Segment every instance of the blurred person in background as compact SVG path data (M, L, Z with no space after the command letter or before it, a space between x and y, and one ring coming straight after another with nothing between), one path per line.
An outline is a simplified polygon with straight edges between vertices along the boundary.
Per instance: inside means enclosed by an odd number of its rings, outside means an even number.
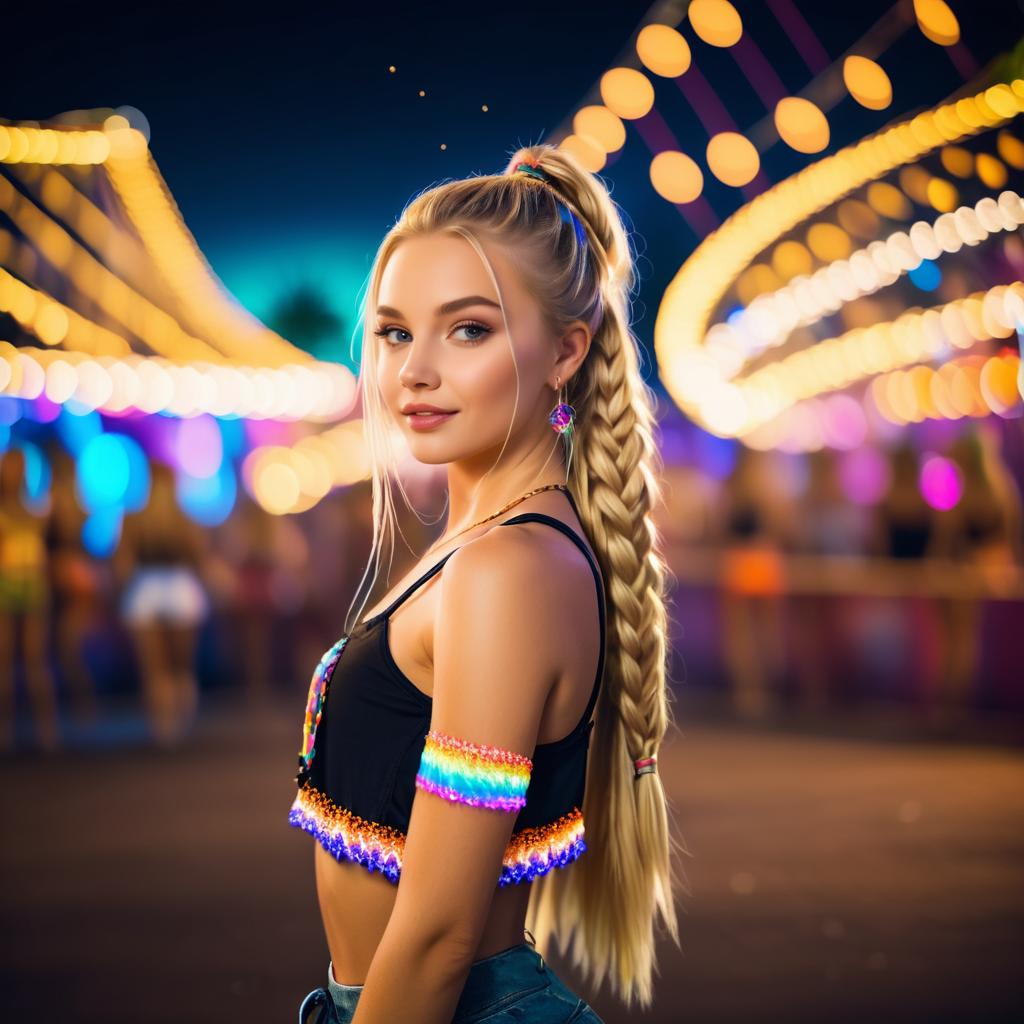
M918 560L936 555L935 539L938 525L936 511L924 498L919 483L920 467L918 453L910 438L903 436L890 454L890 481L886 493L875 509L875 517L871 525L869 547L872 553L878 556L902 560Z
M966 586L962 594L941 597L937 603L945 649L932 716L943 722L963 715L970 707L980 667L980 647L985 587L996 589L1007 570L1013 571L1022 562L1021 495L1001 455L997 433L987 424L981 423L957 437L948 453L962 474L962 493L959 502L939 515L935 548L938 555L978 570L977 583Z
M934 647L937 642L933 595L928 592L924 561L935 557L938 522L937 512L925 499L920 486L920 462L918 452L911 437L903 434L890 453L890 479L886 493L874 509L868 532L868 550L875 558L892 560L891 570L887 570L884 561L876 564L879 575L890 575L899 592L898 596L879 595L873 606L875 616L899 643L898 655L906 670L906 685L912 697L927 703L935 670Z
M863 508L851 502L842 489L839 473L839 457L835 451L826 448L807 454L808 483L799 502L796 518L800 526L794 537L794 550L808 556L855 556L863 554L866 540L867 521ZM835 694L829 691L830 665L834 663L837 646L842 640L842 617L838 614L840 598L824 589L817 591L804 589L790 594L786 607L796 627L792 631L794 665L801 698L806 709L825 708ZM824 563L815 570L819 580L829 571Z
M723 545L721 569L721 597L723 640L723 658L731 678L733 708L743 718L758 718L769 712L775 703L784 661L784 582L782 556L786 532L786 504L771 481L769 461L765 454L740 444L734 469L724 483L720 497L718 540Z
M55 442L49 452L53 475L52 504L46 537L49 561L55 655L75 714L82 721L94 721L98 711L96 685L83 655L83 642L94 620L97 602L102 589L102 575L98 563L82 546L82 530L87 516L76 499L76 466L73 457Z
M15 735L16 683L16 659L19 643L37 742L44 751L56 750L60 745L56 690L46 651L50 605L46 543L47 517L34 513L24 502L26 471L25 455L20 448L13 447L4 452L0 460L0 734L0 745L7 750L13 749Z
M198 629L207 616L210 603L200 577L206 545L204 531L181 509L176 496L173 470L160 462L151 463L151 491L146 507L124 518L121 538L113 559L117 577L123 587L120 612L132 636L140 670L144 708L155 739L162 747L176 744L192 725L197 711L199 696L194 660Z
M252 706L266 703L272 696L279 653L273 641L283 617L302 611L308 596L307 578L330 572L330 566L318 558L315 573L310 573L310 544L294 517L272 515L251 498L243 498L235 512L219 529L217 546L233 577L230 599L234 614L234 659L239 660L245 699ZM288 664L284 671L290 676L299 666ZM323 556L331 557L327 548Z
M224 545L218 545L233 567L235 584L232 602L235 615L236 640L233 647L241 661L242 684L250 702L261 702L270 696L274 655L272 639L275 620L275 606L273 587L276 559L274 549L274 517L265 511L251 498L245 498L225 525L230 528L223 533Z

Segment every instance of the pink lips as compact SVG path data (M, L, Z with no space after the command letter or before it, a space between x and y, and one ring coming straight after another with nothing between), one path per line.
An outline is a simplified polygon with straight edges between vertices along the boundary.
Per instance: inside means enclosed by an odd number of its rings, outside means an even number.
M408 423L414 430L421 431L432 429L452 418L456 413L443 413L429 414L415 413L405 414Z

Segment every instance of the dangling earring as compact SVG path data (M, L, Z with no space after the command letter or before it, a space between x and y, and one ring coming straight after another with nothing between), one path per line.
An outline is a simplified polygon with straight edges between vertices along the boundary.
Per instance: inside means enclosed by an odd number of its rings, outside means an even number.
M549 420L555 432L564 436L572 432L575 418L575 408L561 400L549 415ZM556 389L561 393L559 386L560 378L556 376Z
M567 473L567 481L572 455L572 439L574 434L575 410L572 406L563 401L559 402L549 415L549 421L555 431L562 437L565 450L565 457ZM561 398L560 377L556 376L556 388Z

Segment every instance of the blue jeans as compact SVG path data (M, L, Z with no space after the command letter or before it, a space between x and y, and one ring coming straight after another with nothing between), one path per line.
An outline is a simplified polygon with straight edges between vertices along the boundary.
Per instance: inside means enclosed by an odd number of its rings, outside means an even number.
M529 943L524 942L516 946L473 963L455 1010L452 1024L571 1024L603 1024L602 1020L588 1004L564 984ZM299 1009L299 1024L350 1024L363 986L338 984L333 975L333 964L329 962L327 988L316 988L305 997Z

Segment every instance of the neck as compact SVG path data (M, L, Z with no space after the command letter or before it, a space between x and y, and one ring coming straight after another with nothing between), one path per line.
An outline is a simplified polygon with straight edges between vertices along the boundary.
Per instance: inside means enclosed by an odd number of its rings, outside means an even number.
M450 463L448 467L449 509L446 534L456 532L497 511L509 502L534 489L549 484L566 484L566 469L561 439L549 429L546 434L538 433L516 449L511 440L499 457L500 447L479 454L470 459Z

